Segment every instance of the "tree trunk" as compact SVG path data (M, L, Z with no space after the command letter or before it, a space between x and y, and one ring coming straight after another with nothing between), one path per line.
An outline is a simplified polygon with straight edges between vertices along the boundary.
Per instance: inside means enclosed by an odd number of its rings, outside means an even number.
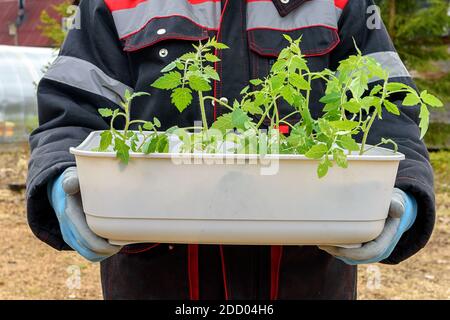
M388 0L389 6L389 14L388 29L392 39L396 38L395 37L396 29L395 31L396 13L396 0Z

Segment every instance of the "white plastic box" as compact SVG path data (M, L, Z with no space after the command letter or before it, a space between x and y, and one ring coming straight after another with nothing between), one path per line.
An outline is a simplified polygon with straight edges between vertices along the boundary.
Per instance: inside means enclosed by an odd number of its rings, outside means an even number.
M98 146L100 132L92 132L80 146L70 149L76 158L83 205L89 227L99 236L109 239L111 243L122 244L139 242L260 245L264 244L305 245L333 244L338 245L353 245L373 240L382 232L387 215L399 162L404 159L404 155L384 148L376 148L363 155L348 155L348 169L339 168L335 165L324 178L319 179L316 172L317 162L300 155L267 155L264 163L255 155L171 154L149 154L131 153L129 165L122 165L112 152L95 152L90 150Z

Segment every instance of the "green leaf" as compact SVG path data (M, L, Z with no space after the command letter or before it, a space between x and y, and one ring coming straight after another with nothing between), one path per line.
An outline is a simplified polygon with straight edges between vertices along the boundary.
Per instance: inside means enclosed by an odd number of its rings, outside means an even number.
M319 178L323 178L328 172L330 165L330 161L326 158L324 158L319 164L317 168L317 174Z
M389 91L394 91L405 90L412 89L407 85L402 83L396 82L390 82L386 84L386 89Z
M361 73L357 76L350 82L349 89L352 93L354 98L360 98L368 88L368 78L366 74Z
M214 80L219 81L220 81L220 78L218 74L214 68L210 66L206 66L203 71L205 75Z
M252 85L257 86L263 83L264 82L260 79L251 79L250 82Z
M281 96L291 105L293 105L294 101L294 95L293 88L289 85L287 85L283 87L281 91Z
M128 164L129 160L129 151L130 147L121 139L116 137L114 141L114 150L116 151L116 155L124 164Z
M109 108L99 108L98 110L99 114L103 117L109 117L113 115L113 110Z
M190 66L189 64L188 71L191 71L193 73L202 74L199 72L195 72L198 71L199 71L199 67L197 65L193 64L191 64Z
M319 100L321 103L328 104L339 102L341 101L341 96L339 92L331 92L323 97Z
M381 106L381 98L376 96L366 96L360 100L361 108L363 108L363 110L369 111L369 110L372 106L376 106L374 107L378 108L378 106Z
M241 90L240 95L245 95L248 91L250 88L250 86L248 85L246 86Z
M178 71L173 71L168 73L167 73L162 76L152 83L151 87L152 86L159 89L164 89L169 90L178 87L181 83L182 76L181 75Z
M207 80L201 77L196 75L193 75L189 77L189 86L195 91L207 91L211 90L211 87Z
M231 113L227 113L220 116L218 117L211 127L212 128L225 132L229 130L233 129L232 116L232 114Z
M231 118L233 127L240 129L246 129L244 125L246 122L250 121L250 118L248 116L242 109L238 108L236 109L234 109L231 113Z
M130 90L126 89L125 90L124 97L127 101L130 100L131 96L131 94Z
M387 100L384 100L383 104L387 111L391 113L396 115L400 115L400 112L397 106L393 103Z
M110 145L111 145L113 136L110 130L106 131L104 131L100 134L101 138L100 140L99 151L106 151Z
M230 48L226 45L222 43L218 42L214 40L215 41L211 41L211 46L217 49L227 49Z
M188 52L184 54L178 59L183 60L194 60L198 57L197 56L195 52Z
M300 49L298 43L299 42L294 42L296 43L292 43L289 47L289 48L292 52L296 54L300 54Z
M179 127L175 125L176 126L173 126L167 129L165 132L167 135L173 134L175 131L179 129Z
M153 123L149 122L147 122L143 124L143 128L146 130L153 130L154 128L154 127Z
M285 69L287 65L287 61L283 60L278 60L272 65L271 70L271 72L274 73L278 73L280 71Z
M173 61L167 65L162 69L161 68L161 73L165 73L170 71L176 68L177 64L176 61Z
M275 91L279 89L284 85L285 77L285 73L278 73L278 74L271 76L269 81L270 81L272 88L273 91Z
M283 49L282 49L278 56L278 59L286 59L290 56L292 55L289 49L290 48L285 48Z
M154 125L158 128L161 127L161 123L158 118L154 117L153 120Z
M360 149L359 145L356 142L352 137L348 136L342 136L338 142L339 142L342 147L350 151L359 151Z
M185 88L178 88L174 89L171 95L171 99L172 103L176 106L179 111L182 112L186 107L190 105L192 101L192 92L189 88L183 87Z
M184 71L185 67L186 66L182 63L178 61L177 60L176 65L177 69L181 71Z
M419 97L416 94L410 93L406 95L405 99L404 99L402 104L405 106L415 106L419 104L421 102Z
M218 57L213 54L209 53L206 53L205 55L205 59L210 62L215 63L213 62L218 62L221 60Z
M293 135L293 131L286 139L289 145L295 147L301 144L305 139L304 140L304 135L294 134Z
M371 96L378 94L383 88L383 86L379 85L375 85L377 86L374 86L370 93Z
M323 157L327 152L328 151L328 147L324 144L320 143L322 144L317 144L313 146L308 151L305 155L307 158L314 159L319 159Z
M340 120L338 121L331 121L330 124L332 127L340 131L351 131L356 128L359 124L359 122L358 121L346 120Z
M429 124L429 118L430 114L428 109L425 104L421 104L420 112L419 115L420 121L419 126L421 130L421 134L420 138L422 139L425 135L428 130Z
M293 42L293 39L287 34L283 34L283 37L291 43Z
M438 98L431 94L429 94L426 90L421 93L421 99L427 104L433 107L443 107L443 105L442 101L438 99Z
M253 102L248 100L246 100L243 105L242 108L244 111L249 113L253 115L261 115L264 113L262 109Z
M307 64L305 59L304 59L299 56L293 56L288 67L288 71L290 72L294 72L297 70L308 70Z
M137 152L137 143L139 140L139 139L137 135L138 134L133 133L133 135L131 139L130 138L130 143L131 149L133 152Z
M258 107L265 104L269 99L270 98L263 93L264 92L259 91L255 93L254 98L255 96L254 102L255 106L259 106Z
M167 153L169 149L169 142L167 136L164 134L162 134L157 137L157 144L156 148L157 152L162 153Z
M157 148L158 138L158 136L155 136L145 142L142 148L142 152L146 154L148 154L156 152Z
M289 83L293 85L295 87L301 90L310 90L311 88L309 83L303 77L296 73L292 73L290 74L289 75Z
M389 74L386 69L385 71L382 66L377 60L372 57L365 56L363 59L365 63L366 68L369 70L369 74L371 78L375 77L383 80L387 80Z
M356 113L360 112L361 106L361 105L357 100L353 99L351 100L346 102L342 104L342 107L346 110L352 113Z
M334 149L333 152L333 158L337 165L342 168L347 168L348 166L347 156L346 155L342 149Z

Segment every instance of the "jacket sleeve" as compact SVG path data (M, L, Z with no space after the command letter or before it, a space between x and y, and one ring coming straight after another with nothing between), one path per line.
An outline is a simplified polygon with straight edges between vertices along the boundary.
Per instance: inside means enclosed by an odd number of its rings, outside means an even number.
M98 113L97 108L107 107L118 108L126 90L132 91L132 78L129 71L128 57L121 47L111 13L102 0L85 0L80 3L78 15L79 20L68 34L58 56L39 83L37 96L38 104L39 127L30 136L31 153L27 183L27 208L28 222L33 232L38 238L57 249L68 249L62 238L57 219L47 197L46 186L48 181L62 173L67 167L75 165L74 157L69 152L69 148L80 144L92 130L108 129L108 124Z
M395 186L413 195L418 203L418 213L415 223L402 237L392 254L382 263L395 264L408 258L423 248L430 238L435 223L435 200L433 182L433 173L426 147L421 139L418 124L419 107L402 107L401 102L403 97L392 97L392 102L396 103L401 112L400 117L384 112L382 121L375 121L368 138L369 144L376 144L380 142L382 137L391 138L398 144L400 152L406 155L406 160L401 161L396 181ZM391 72L389 81L401 82L416 88L406 68L397 53L386 29L372 0L349 0L342 12L339 23L339 34L341 42L331 55L331 64L333 68L337 67L339 61L355 53L355 42L364 55L368 55L374 58ZM370 85L374 85L377 83L375 79Z

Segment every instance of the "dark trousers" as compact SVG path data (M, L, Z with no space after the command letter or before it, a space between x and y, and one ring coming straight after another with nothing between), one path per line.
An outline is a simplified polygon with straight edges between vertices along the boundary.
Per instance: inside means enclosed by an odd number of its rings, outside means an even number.
M347 265L313 246L235 246L201 245L197 246L177 244L173 245L163 244L156 245L140 244L125 247L121 252L101 263L101 276L104 299L281 299L356 299L356 267Z

